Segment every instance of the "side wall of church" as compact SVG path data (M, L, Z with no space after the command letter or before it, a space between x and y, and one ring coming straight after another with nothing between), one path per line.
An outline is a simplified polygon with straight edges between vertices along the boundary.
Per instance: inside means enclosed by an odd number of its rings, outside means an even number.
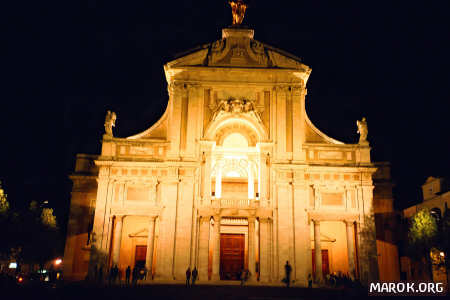
M396 281L400 280L400 275L399 256L397 242L395 234L398 223L397 215L394 210L392 188L393 187L390 174L390 165L387 163L375 163L378 169L374 176L374 208L376 228L376 235L378 255L378 262L380 274L380 280L387 281Z
M68 280L80 280L84 279L87 273L88 269L90 254L88 244L89 244L90 232L92 225L92 220L95 209L95 202L97 191L96 171L93 161L97 156L82 155L78 155L76 165L75 173L71 178L73 182L70 211L66 239L64 258L64 277Z

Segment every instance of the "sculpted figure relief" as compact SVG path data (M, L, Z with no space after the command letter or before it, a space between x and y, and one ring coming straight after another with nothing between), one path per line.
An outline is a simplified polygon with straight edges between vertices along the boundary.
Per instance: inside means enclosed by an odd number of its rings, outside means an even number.
M243 0L232 0L234 1L229 1L229 3L232 9L233 21L233 23L232 23L234 26L241 25L245 15L245 13L247 6L244 2Z
M357 129L358 127L357 133L361 134L360 135L359 144L361 144L368 143L367 138L368 133L368 129L367 122L365 117L363 117L361 121L357 120Z
M254 104L251 100L239 99L227 99L229 100L224 100L220 101L217 107L212 116L211 120L215 120L217 116L221 113L233 113L237 114L242 113L247 113L254 112L255 110Z
M112 127L115 127L115 122L117 118L115 112L110 112L112 111L108 110L106 116L104 125L105 129L105 134L111 137L113 136Z

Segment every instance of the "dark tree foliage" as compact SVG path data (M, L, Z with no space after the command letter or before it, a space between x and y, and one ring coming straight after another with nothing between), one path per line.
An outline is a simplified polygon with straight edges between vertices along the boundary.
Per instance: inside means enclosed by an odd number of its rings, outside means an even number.
M411 219L409 225L407 251L409 257L419 261L425 259L428 267L430 278L432 278L432 263L430 255L430 251L435 247L438 241L438 226L436 221L428 209L421 209L414 214Z
M56 218L53 214L53 209L44 207L43 205L39 205L35 200L31 202L28 210L24 212L20 211L15 211L10 208L6 195L0 185L0 228L2 228L2 241L0 244L0 258L6 260L14 260L19 263L37 264L42 268L47 261L57 256L62 248L62 240L56 220Z

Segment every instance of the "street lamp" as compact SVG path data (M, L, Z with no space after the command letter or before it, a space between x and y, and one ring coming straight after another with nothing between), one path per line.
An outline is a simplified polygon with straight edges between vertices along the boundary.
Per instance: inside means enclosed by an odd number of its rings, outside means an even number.
M62 259L59 258L55 260L55 265L60 265L62 263Z

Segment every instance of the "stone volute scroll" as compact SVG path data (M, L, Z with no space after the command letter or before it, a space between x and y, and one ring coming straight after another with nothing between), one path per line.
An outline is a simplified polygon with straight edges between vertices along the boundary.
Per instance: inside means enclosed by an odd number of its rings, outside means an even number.
M115 122L117 118L116 113L109 110L108 109L105 119L105 124L104 122L105 131L105 135L110 136L108 137L113 137L112 127L115 127Z
M367 122L365 117L363 117L361 121L359 120L357 120L357 133L360 133L359 144L368 144L367 137L368 133L368 129Z
M245 16L245 13L248 6L249 5L245 4L243 0L232 0L234 1L229 1L229 3L232 9L233 22L232 24L233 26L237 26L241 25Z

